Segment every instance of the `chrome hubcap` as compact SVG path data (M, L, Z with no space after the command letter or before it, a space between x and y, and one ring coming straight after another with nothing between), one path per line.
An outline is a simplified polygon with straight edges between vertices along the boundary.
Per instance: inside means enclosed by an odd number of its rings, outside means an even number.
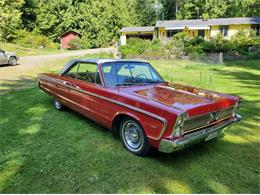
M54 100L54 104L57 109L60 109L61 108L61 104L58 100Z
M135 151L139 150L143 144L143 134L139 126L135 123L131 121L128 121L124 124L123 129L123 140L128 148Z

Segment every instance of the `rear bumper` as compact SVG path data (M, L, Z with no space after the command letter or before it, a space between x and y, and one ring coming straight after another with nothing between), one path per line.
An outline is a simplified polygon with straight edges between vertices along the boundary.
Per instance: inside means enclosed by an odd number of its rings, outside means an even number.
M220 124L217 124L213 126L205 128L196 132L186 135L183 137L179 139L175 140L162 139L160 143L159 150L160 151L166 153L170 153L175 151L180 150L187 147L202 141L207 141L216 137L223 132L223 128L227 127L228 126L241 120L241 116L239 115L235 115L235 117L228 119L230 120L224 121Z

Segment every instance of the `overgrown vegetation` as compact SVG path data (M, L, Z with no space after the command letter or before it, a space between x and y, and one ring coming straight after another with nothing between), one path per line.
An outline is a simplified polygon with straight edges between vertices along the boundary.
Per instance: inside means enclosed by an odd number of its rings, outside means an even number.
M144 58L165 58L165 56L170 56L174 58L182 58L187 55L190 56L203 55L206 53L213 53L222 52L226 53L230 55L235 55L249 59L254 58L259 58L260 54L260 38L255 35L253 31L249 33L243 31L239 31L236 35L232 36L230 40L225 38L219 33L218 35L207 40L200 37L192 37L188 36L185 32L181 32L175 35L171 40L164 43L160 42L160 40L156 39L152 41L139 39L137 38L132 38L127 41L127 45L121 46L120 50L123 57L130 57L138 55Z
M33 32L34 37L36 32L40 36L46 37L55 42L59 42L60 35L69 30L75 30L79 31L84 39L90 40L91 44L86 45L81 43L79 47L99 47L108 45L118 39L119 35L119 30L124 26L144 26L155 25L156 19L177 19L211 18L224 17L253 16L259 16L259 0L254 0L246 1L242 0L238 0L230 2L226 0L220 0L216 1L208 0L184 0L180 1L174 0L113 0L109 1L105 0L39 0L0 0L0 19L1 23L0 34L0 41L19 42L17 35L22 28L29 32ZM36 42L33 47L37 46ZM178 13L174 12L178 9Z
M78 38L73 39L69 42L69 46L71 46L71 49L77 50L80 49L86 49L91 47L91 43L90 40L84 37L82 38L76 37Z
M29 32L25 30L20 30L16 32L15 43L16 43L21 46L31 48L52 48L50 49L58 48L59 44L55 44L51 39L43 35L41 35L35 32Z

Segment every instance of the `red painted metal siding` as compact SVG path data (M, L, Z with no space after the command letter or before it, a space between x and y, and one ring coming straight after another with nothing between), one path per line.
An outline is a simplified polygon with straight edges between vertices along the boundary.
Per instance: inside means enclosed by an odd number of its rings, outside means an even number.
M69 46L69 42L74 39L78 37L79 36L75 33L73 32L69 32L65 34L61 37L61 48L63 49L67 49L72 47Z

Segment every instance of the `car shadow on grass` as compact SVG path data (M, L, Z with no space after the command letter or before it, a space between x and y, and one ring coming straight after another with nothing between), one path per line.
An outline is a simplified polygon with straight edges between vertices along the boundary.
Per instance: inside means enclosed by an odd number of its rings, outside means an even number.
M37 79L36 77L28 76L21 76L16 79L11 79L13 78L7 79L1 79L0 82L0 95L6 94L12 91L16 91L21 89L30 88L37 86Z

